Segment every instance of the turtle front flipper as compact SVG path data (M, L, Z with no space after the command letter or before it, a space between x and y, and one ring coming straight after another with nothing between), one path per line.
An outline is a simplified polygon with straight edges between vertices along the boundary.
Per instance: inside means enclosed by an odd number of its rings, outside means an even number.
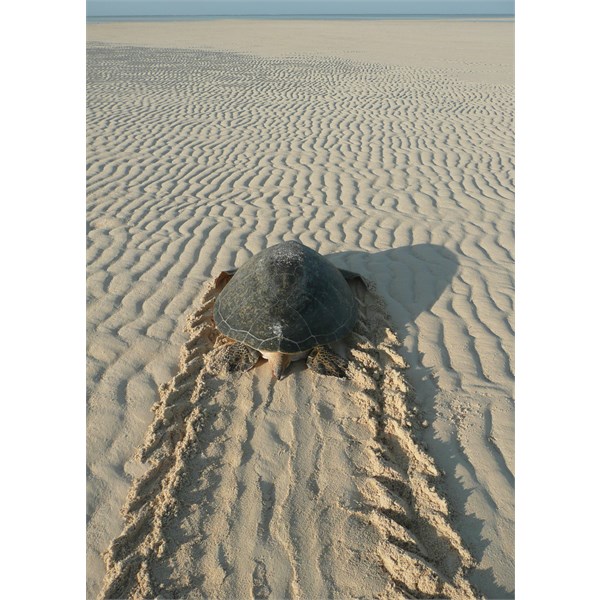
M345 377L348 364L346 360L334 352L328 346L317 346L312 350L307 358L307 367L318 374L341 378Z
M346 281L349 282L357 280L360 280L365 287L369 289L369 282L364 276L359 273L342 269L338 269Z
M222 371L233 372L243 372L248 370L255 366L260 357L259 352L240 342L231 341L224 344L218 348L212 356L210 366L212 370L218 372Z

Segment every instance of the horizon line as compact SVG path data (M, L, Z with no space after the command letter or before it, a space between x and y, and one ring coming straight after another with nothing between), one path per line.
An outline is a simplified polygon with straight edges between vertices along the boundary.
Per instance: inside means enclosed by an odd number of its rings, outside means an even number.
M285 17L306 16L414 16L457 16L455 17L470 16L505 17L515 17L515 13L247 13L225 14L221 13L215 14L139 14L95 15L88 15L86 12L86 17L121 17L125 16L140 17L228 17L251 16L281 16Z

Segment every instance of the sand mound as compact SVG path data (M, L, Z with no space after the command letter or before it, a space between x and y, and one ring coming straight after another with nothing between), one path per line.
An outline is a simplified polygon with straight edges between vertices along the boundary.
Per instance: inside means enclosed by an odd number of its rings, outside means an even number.
M107 573L101 597L275 598L292 597L417 597L474 598L463 572L474 563L449 523L447 505L435 488L440 475L432 460L413 438L413 429L424 424L412 400L397 335L388 327L382 301L359 282L353 284L361 305L360 320L348 340L350 365L348 381L320 377L298 363L283 381L274 381L266 364L241 375L217 375L209 368L213 342L218 334L212 321L212 307L220 286L211 281L202 296L199 307L187 320L188 341L183 345L178 373L161 388L152 423L138 457L150 466L133 484L123 511L127 527L105 554Z

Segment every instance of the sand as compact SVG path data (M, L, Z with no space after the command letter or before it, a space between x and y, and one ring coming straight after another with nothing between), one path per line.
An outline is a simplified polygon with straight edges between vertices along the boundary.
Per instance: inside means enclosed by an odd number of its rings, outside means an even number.
M504 22L207 21L191 23L88 24L88 595L152 597L470 597L514 597L514 191L513 24ZM215 276L264 248L294 238L329 257L337 266L362 273L374 285L354 290L362 305L361 321L347 343L352 369L349 380L322 379L296 364L286 378L274 384L266 364L242 375L226 376L210 371L211 314Z

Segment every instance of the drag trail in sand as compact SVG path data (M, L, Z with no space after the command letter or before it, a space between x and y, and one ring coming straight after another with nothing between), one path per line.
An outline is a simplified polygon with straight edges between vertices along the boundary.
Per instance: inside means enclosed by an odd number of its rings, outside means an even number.
M359 283L352 284L360 300L360 320L348 341L349 379L340 381L316 375L297 364L282 381L273 381L267 364L240 375L217 376L211 367L210 354L217 332L211 319L217 285L210 285L187 322L190 339L182 349L179 372L162 391L140 458L151 465L146 474L133 483L124 511L127 527L106 552L108 572L102 597L268 598L395 597L462 598L475 597L463 575L473 561L449 523L447 505L434 488L440 475L429 456L416 443L411 432L424 419L410 399L410 388L402 375L405 369L397 336L387 328L383 302Z
M333 48L307 24L302 43L325 48L321 53L259 52L252 23L233 40L215 23L193 25L201 46L203 26L212 32L212 48L168 47L177 25L170 24L158 47L142 43L144 24L129 24L140 38L130 43L110 24L89 26L87 123L88 143L88 595L94 598L111 586L141 594L146 584L191 594L193 589L243 591L262 597L330 589L359 594L355 578L343 576L359 564L372 592L417 594L418 585L472 586L490 598L514 595L514 273L514 89L510 81L512 24L464 23L454 42L451 23L430 23L428 37L408 23L386 24L377 43L361 37L361 52ZM360 375L346 382L319 383L298 365L279 385L271 386L264 365L236 380L208 377L198 413L186 412L195 400L184 392L179 403L163 385L181 371L181 349L194 334L185 321L201 305L201 291L223 268L238 267L263 248L293 238L372 280L390 318L362 333L381 370L400 374L415 390L410 399L399 388L385 409L386 381ZM156 447L148 444L148 427L157 427L151 407L174 401L172 441L157 432ZM382 48L405 47L412 36L431 47L426 64L412 64L401 51L380 61ZM410 551L424 576L420 584L396 575ZM172 455L186 475L177 489L177 466L164 458L188 433L191 452ZM414 466L435 491L418 505L415 484L409 475ZM441 497L438 522L429 525L417 506L432 506ZM394 358L389 357L376 333L390 326ZM400 412L415 409L428 427L409 426ZM440 562L435 550L437 542L452 546L450 565ZM401 439L410 430L415 445L385 447L385 439ZM172 521L159 516L171 494L177 512ZM397 423L390 438L381 433L381 422ZM343 25L348 34L367 31L356 23ZM146 465L135 455L140 446L147 448ZM385 469L378 451L393 453ZM102 555L110 546L108 574Z

